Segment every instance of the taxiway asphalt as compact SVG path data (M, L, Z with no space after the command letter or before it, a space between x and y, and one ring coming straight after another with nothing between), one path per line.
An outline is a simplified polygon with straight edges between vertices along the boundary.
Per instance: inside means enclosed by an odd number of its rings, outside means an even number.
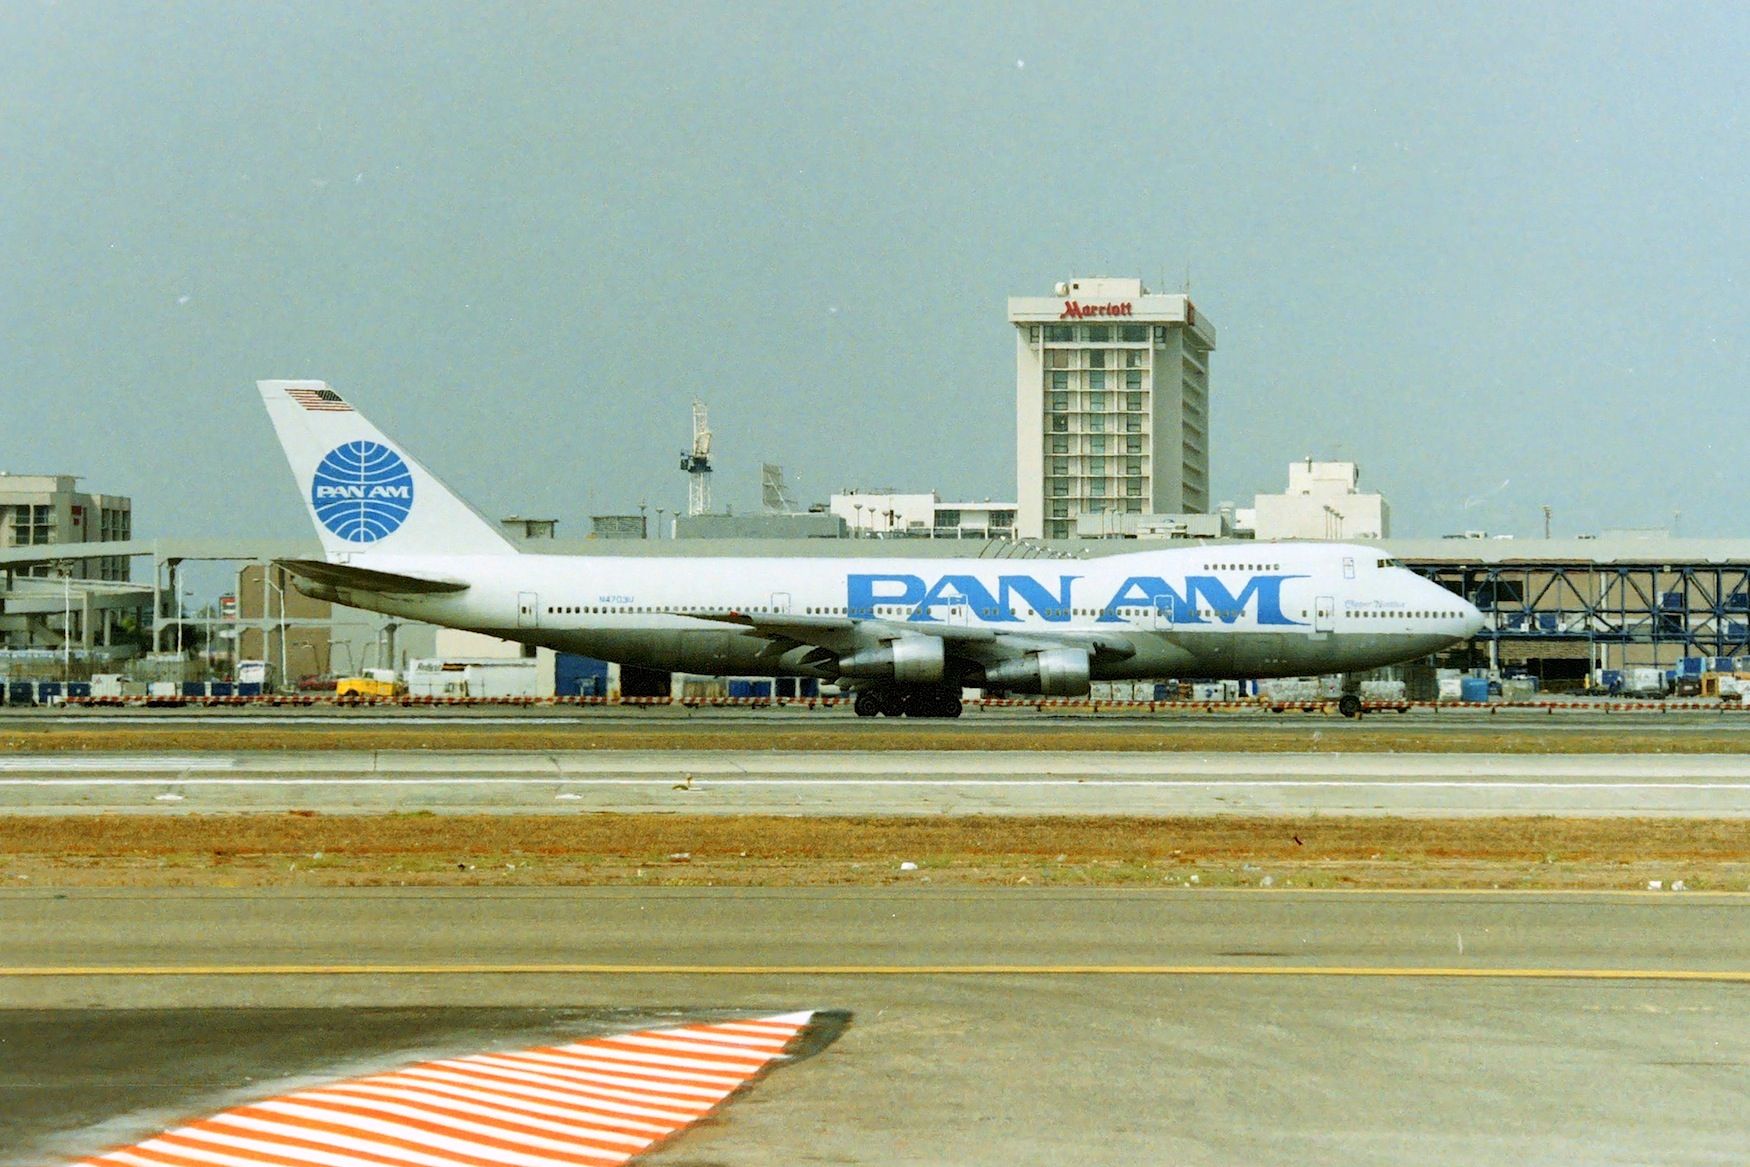
M1740 1162L1750 1131L1750 896L1231 892L597 889L325 892L6 892L0 913L0 1164L34 1167L286 1084L598 1022L596 1010L849 1009L851 1028L822 1055L775 1075L747 1100L652 1158L652 1163L1049 1164L1065 1163Z
M362 751L327 750L113 754L17 754L0 756L0 814L35 814L319 811L325 813L564 813L577 811L866 815L990 814L1077 815L1331 814L1428 816L1530 814L1586 816L1750 817L1750 775L1742 757L1728 755L1580 754L1183 753L1012 751Z

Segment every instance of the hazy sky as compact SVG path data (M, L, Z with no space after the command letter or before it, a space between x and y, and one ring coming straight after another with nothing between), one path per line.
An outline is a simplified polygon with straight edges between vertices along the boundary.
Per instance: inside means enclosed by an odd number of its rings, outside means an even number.
M762 459L784 463L804 500L855 484L980 497L1014 497L1013 339L1004 300L1079 274L1141 275L1155 289L1191 291L1220 334L1212 366L1214 496L1247 502L1301 455L1353 459L1394 504L1397 535L1537 530L1547 502L1559 534L1680 520L1683 534L1745 534L1744 436L1750 420L1745 8L1731 5L866 5L49 4L0 1L0 469L83 474L89 488L132 494L141 534L301 535L306 520L252 385L258 377L326 378L486 512L551 515L580 535L591 512L682 503L690 399L705 398L717 433L718 498L752 509Z

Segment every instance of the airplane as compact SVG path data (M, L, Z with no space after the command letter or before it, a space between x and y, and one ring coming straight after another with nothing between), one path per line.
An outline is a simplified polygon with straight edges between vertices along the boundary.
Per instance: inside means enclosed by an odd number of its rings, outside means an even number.
M322 380L262 380L257 386L323 546L324 558L278 560L306 595L357 608L648 669L708 675L813 677L849 688L859 716L958 717L963 687L1054 697L1085 697L1093 680L1258 678L1353 672L1421 658L1469 638L1484 625L1477 608L1372 546L1311 542L1196 545L1075 560L855 557L562 556L524 553ZM1361 703L1348 693L1339 708L1353 717Z

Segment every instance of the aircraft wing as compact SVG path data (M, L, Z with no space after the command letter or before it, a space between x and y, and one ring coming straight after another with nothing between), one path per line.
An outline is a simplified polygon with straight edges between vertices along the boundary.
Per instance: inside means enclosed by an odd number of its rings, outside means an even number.
M426 595L456 593L467 590L470 585L466 582L436 577L415 576L360 567L347 564L310 560L275 560L276 564L294 575L319 585L396 595Z
M1127 658L1137 651L1129 638L1121 634L1081 631L1060 633L1044 631L1009 632L996 629L930 622L908 622L869 618L727 611L719 613L687 613L696 617L745 627L754 635L845 652L902 636L932 636L948 642L945 647L950 654L983 662L1045 649L1071 647L1086 649L1090 654Z

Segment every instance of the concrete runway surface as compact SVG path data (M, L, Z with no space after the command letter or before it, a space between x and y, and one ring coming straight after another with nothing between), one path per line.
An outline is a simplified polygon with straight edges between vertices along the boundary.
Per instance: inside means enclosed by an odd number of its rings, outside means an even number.
M594 889L324 892L5 892L0 901L0 1098L0 1164L35 1167L284 1085L621 1017L814 1008L849 1010L851 1028L821 1055L773 1076L715 1123L686 1135L649 1161L663 1164L1462 1163L1741 1163L1750 1134L1750 896L1730 895L824 890Z
M0 755L0 814L239 812L243 811L554 813L585 811L839 815L1010 814L1323 814L1456 815L1511 814L1750 817L1750 774L1742 757L1716 755L1204 753L963 751L423 751L409 750Z

